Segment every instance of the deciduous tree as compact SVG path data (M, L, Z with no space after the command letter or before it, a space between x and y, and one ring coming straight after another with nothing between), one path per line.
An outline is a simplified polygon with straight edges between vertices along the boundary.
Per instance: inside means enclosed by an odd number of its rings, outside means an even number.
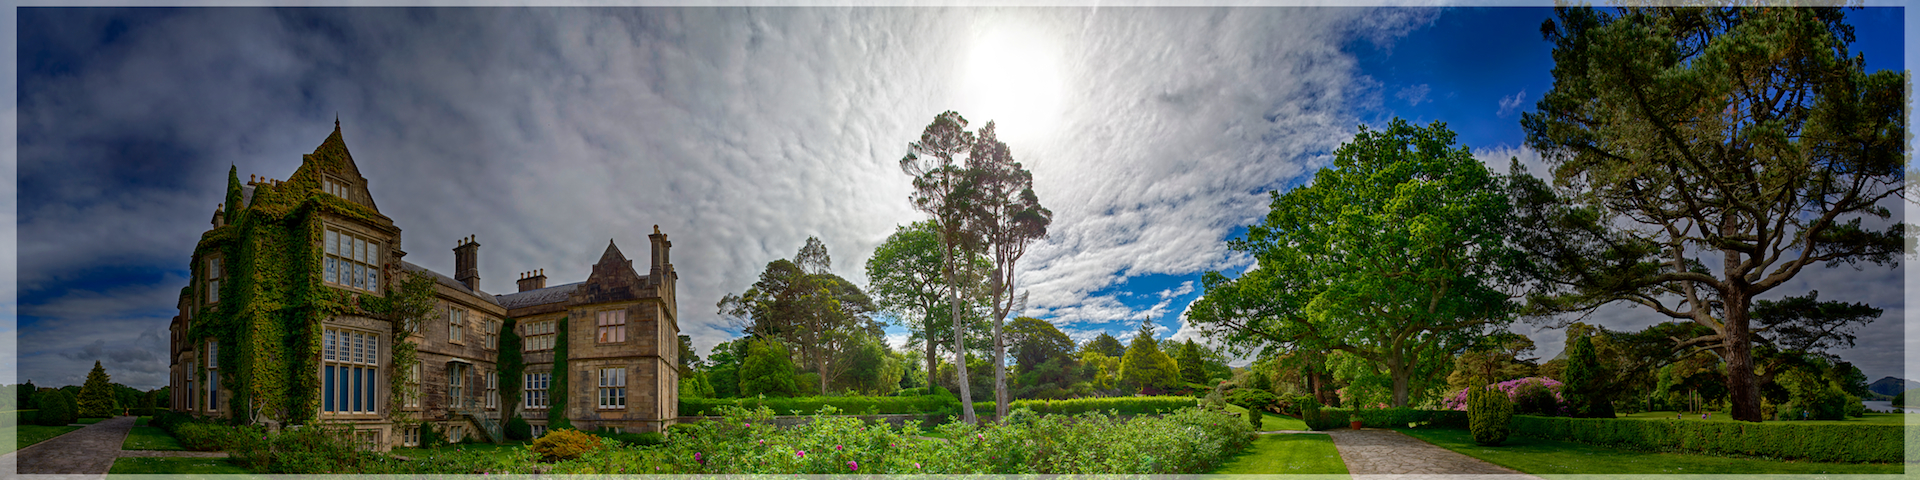
M947 285L949 312L953 326L955 358L959 379L968 378L964 347L963 304L959 271L970 264L964 260L980 250L981 241L968 229L967 218L975 195L962 162L975 142L973 133L965 130L967 121L958 112L946 111L936 116L923 132L919 141L908 144L909 153L899 162L902 170L913 178L914 191L910 198L916 209L932 216L941 235L943 276ZM962 422L976 425L977 419L972 404L969 381L958 381L962 405Z

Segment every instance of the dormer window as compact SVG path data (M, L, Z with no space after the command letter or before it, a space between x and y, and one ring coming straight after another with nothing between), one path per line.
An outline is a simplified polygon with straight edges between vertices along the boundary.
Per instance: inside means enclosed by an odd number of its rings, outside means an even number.
M379 248L377 242L342 231L329 228L324 233L325 255L323 270L323 280L328 283L347 288L377 292L379 288Z
M322 183L323 191L343 199L348 199L347 189L344 184L328 179L323 179Z

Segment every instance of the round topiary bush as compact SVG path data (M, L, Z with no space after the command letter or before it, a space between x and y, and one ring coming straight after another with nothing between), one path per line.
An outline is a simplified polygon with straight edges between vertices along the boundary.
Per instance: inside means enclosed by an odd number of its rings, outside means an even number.
M541 456L543 461L552 462L576 459L585 454L599 449L604 446L602 438L576 430L568 429L551 430L528 446L530 450Z
M1469 390L1469 426L1475 442L1484 446L1495 446L1504 441L1510 433L1509 424L1513 411L1513 405L1506 395L1488 390L1483 386L1474 386Z

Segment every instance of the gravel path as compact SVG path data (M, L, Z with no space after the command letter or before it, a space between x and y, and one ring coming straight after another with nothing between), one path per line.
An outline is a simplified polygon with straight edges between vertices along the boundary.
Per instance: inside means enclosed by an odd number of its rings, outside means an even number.
M1518 480L1540 480L1539 478L1489 463L1439 447L1388 429L1341 430L1323 432L1330 434L1351 475L1356 479L1475 478Z

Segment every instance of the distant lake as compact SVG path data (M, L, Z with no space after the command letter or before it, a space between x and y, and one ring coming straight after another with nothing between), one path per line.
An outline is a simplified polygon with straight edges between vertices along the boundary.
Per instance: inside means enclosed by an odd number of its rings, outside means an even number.
M1862 401L1863 405L1868 409L1874 411L1888 411L1896 408L1891 406L1890 401ZM1902 410L1907 413L1920 413L1920 408L1908 407L1902 407Z

